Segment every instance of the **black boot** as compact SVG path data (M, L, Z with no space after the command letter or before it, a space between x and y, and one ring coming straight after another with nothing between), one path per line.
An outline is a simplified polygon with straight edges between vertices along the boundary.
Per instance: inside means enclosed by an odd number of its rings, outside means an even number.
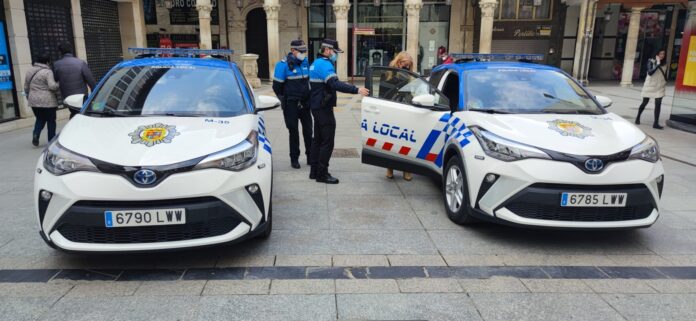
M664 127L659 125L657 122L653 124L653 128L655 129L659 129L660 130L664 129Z
M321 177L317 177L316 180L317 182L329 184L338 184L339 182L339 180L338 179L333 177L327 172L326 174Z
M312 180L316 179L316 171L317 173L316 167L312 166L310 170L309 179L313 179Z
M33 137L32 142L33 146L37 147L39 144L39 136L35 135L33 135Z
M291 167L295 169L300 169L301 167L297 159L293 159L292 161L291 159Z
M639 118L641 117L637 117L635 120L635 124L638 125L640 125L640 119Z

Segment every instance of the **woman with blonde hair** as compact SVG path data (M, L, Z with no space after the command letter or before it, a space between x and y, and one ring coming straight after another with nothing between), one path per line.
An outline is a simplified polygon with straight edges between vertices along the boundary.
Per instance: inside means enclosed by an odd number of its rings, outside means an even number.
M398 53L390 63L389 66L393 68L398 68L407 70L414 71L414 66L413 59L409 53L405 51L401 51L403 52ZM403 173L404 180L408 181L412 181L412 174L408 172ZM393 180L393 169L389 168L388 167L386 177Z

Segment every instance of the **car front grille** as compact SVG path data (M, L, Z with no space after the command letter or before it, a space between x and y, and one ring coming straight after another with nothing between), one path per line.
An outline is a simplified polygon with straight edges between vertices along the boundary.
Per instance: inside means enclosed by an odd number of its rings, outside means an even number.
M656 207L655 200L647 187L642 184L591 186L583 185L569 185L536 183L522 190L505 202L500 208L504 207L520 217L542 220L574 222L608 222L637 220L647 218ZM626 193L628 198L625 207L560 207L561 194L565 192L590 192L613 193Z
M64 237L70 241L80 243L113 244L146 243L167 242L198 239L223 235L231 231L241 223L246 221L239 213L222 201L213 197L202 197L198 198L144 201L80 201L71 206L56 224L56 230ZM171 208L174 207L186 209L186 224L177 225L141 226L135 227L117 227L109 228L105 227L104 212L115 210Z
M587 207L563 207L534 203L517 201L507 204L506 208L519 216L532 219L559 221L598 222L625 221L643 219L647 217L652 213L652 206L632 206L620 208L613 207L609 208Z
M63 237L73 242L84 243L117 244L166 242L188 240L219 236L227 233L239 224L239 221L229 217L208 220L207 222L198 222L179 225L107 228L102 226L88 226L76 224L64 224L58 230Z

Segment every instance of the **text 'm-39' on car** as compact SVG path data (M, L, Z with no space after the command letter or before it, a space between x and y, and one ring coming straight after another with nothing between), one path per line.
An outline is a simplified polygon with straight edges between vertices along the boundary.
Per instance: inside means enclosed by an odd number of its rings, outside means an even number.
M44 151L37 164L34 195L41 236L51 246L68 251L101 252L144 251L188 248L231 242L255 236L268 237L271 231L272 157L262 111L280 106L276 97L256 96L235 63L211 55L229 55L232 51L219 51L134 48L141 58L119 63L105 77L85 102L81 112L72 119ZM76 95L65 98L65 104L78 107L83 106L83 95Z
M606 111L612 101L608 97L593 96L575 80L559 69L527 62L493 60L517 59L536 60L544 56L530 55L491 55L459 54L459 63L437 66L427 80L407 71L384 67L373 67L368 71L367 86L371 95L362 100L362 159L364 163L424 174L432 174L441 179L446 212L453 222L464 224L480 219L512 225L551 228L603 229L648 227L658 219L658 205L663 187L664 171L656 141L620 116Z

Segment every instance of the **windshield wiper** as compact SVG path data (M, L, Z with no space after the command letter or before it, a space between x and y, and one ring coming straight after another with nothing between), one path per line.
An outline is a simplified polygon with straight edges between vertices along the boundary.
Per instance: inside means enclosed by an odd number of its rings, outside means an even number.
M465 110L470 111L482 112L490 114L512 114L512 112L496 109L492 109L474 108L470 108Z
M127 117L132 116L132 115L120 113L116 113L113 109L105 109L102 111L87 110L86 109L85 114L91 114L104 116L121 117Z
M199 117L208 116L208 115L200 113L160 113L156 114L146 114L140 115L145 117L158 116L163 116L182 117Z

